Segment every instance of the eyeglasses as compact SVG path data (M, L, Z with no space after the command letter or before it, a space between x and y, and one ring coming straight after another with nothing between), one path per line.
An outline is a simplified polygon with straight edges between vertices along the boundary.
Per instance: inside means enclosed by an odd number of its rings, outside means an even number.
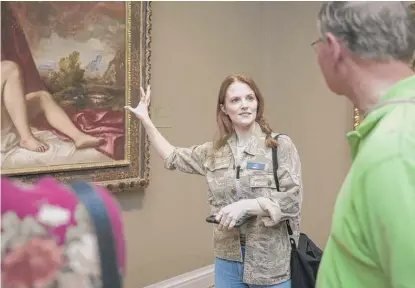
M315 50L316 50L315 45L323 40L320 38L318 38L318 39L314 41L311 43L311 47Z

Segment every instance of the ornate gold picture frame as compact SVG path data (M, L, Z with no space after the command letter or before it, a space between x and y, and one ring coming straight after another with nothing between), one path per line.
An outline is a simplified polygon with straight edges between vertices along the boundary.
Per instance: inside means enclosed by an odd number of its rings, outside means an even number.
M141 86L148 86L150 77L151 2L87 1L76 2L44 1L34 2L2 1L2 66L11 68L1 78L6 80L2 90L2 148L1 175L30 183L48 174L63 182L83 179L101 185L114 192L126 190L136 186L146 187L149 182L149 142L138 120L124 109L125 105L138 105ZM20 114L13 113L13 108L19 106ZM17 127L28 126L28 133ZM4 120L3 115L10 116Z
M356 108L354 108L353 123L353 127L355 131L363 120L360 114L360 111ZM413 70L415 70L415 59L413 59L413 60L410 64ZM410 5L411 8L415 15L415 3L414 3Z

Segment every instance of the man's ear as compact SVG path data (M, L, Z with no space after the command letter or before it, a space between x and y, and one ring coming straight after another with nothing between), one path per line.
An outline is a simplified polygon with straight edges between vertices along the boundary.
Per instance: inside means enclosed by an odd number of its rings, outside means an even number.
M220 107L222 111L226 116L227 114L226 110L223 104L220 104Z
M328 45L330 47L330 51L332 59L334 60L333 63L337 63L336 64L341 61L343 56L344 50L342 44L339 40L339 39L334 36L333 34L328 32L329 33L325 33L325 41Z

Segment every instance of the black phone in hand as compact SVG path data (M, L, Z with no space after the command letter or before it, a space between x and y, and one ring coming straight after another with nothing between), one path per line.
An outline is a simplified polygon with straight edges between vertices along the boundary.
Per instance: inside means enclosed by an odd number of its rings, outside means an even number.
M234 227L238 228L243 225L246 221L247 220L253 217L254 216L246 215L244 216L242 216L236 223ZM206 218L206 222L214 224L219 224L221 223L217 221L215 217L217 216L215 215L211 215Z

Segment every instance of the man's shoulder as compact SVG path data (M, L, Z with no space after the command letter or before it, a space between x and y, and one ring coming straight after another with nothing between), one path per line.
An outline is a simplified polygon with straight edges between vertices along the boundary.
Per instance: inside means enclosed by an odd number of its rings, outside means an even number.
M383 162L396 158L415 158L415 105L399 105L384 117L379 122L370 134L364 141L361 152L366 164L377 165Z

